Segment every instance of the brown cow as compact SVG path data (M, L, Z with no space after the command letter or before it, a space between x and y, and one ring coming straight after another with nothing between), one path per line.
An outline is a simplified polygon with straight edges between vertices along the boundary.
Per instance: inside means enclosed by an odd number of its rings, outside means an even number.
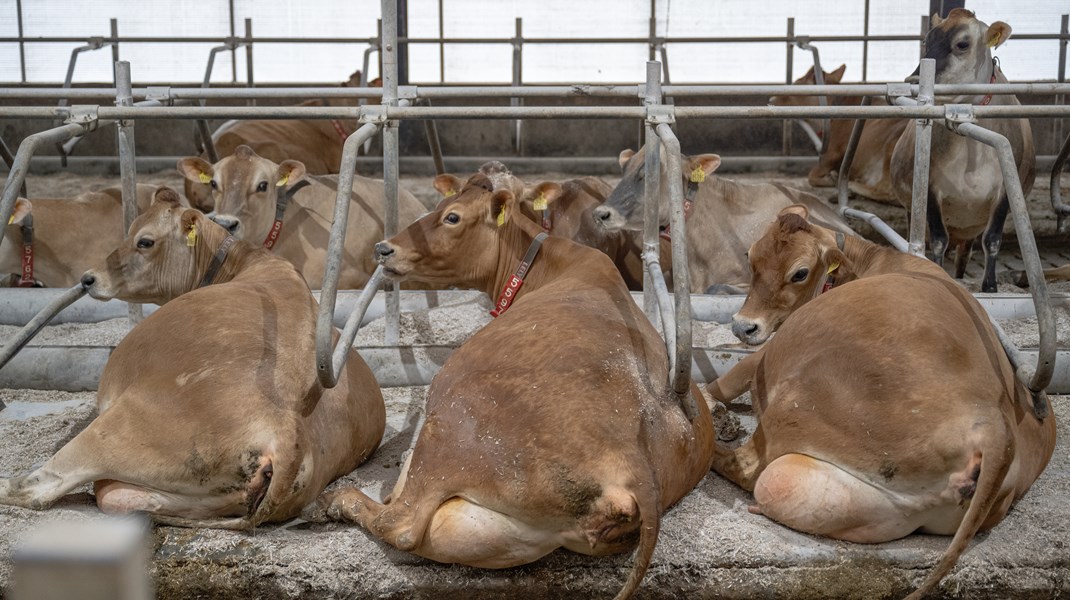
M510 189L519 200L519 209L528 217L541 225L551 236L569 239L604 252L614 260L629 290L641 290L643 281L642 244L640 237L635 232L623 231L608 232L595 221L591 211L606 200L613 187L600 178L590 177L569 180L562 183L542 182L529 188L500 162L492 161L482 166L480 172L489 177L497 189ZM434 186L444 197L449 197L463 186L463 179L445 173L435 178ZM671 248L665 240L659 240L661 262L667 285L671 291Z
M872 119L865 122L850 169L848 187L852 192L876 201L891 204L898 204L894 195L889 171L892 152L908 121L900 119ZM832 119L829 125L829 137L816 165L808 173L808 183L815 187L834 187L849 142L854 120ZM771 97L769 104L779 106L818 106L818 96L804 96L784 95ZM830 104L834 106L859 105L862 100L859 96L830 96ZM825 85L839 84L846 67L842 65L833 72L823 72ZM805 75L795 81L795 85L816 85L812 66ZM807 119L811 127L820 135L822 128L821 120ZM887 105L886 100L874 98L873 105Z
M1017 378L987 316L977 301L934 263L856 238L840 238L832 231L806 222L806 207L787 208L749 252L755 279L738 319L744 323L736 331L747 343L761 343L779 326L776 336L709 387L714 396L726 402L749 389L759 424L751 439L736 450L719 450L713 469L754 494L758 512L799 531L870 544L896 539L916 531L955 536L939 562L912 597L928 594L953 567L977 531L996 526L1044 469L1054 450L1056 430L1054 413L1038 418L1031 393Z
M232 120L224 122L212 135L218 158L222 159L233 154L240 145L250 146L257 154L277 163L290 159L301 161L311 175L339 174L343 143L355 131L357 124L344 122L340 120L312 119L291 119L287 120ZM213 208L213 199L210 187L205 182L185 180L185 194L192 206L209 213ZM358 106L358 100L354 98L337 98L333 99L314 99L303 102L297 106ZM361 74L358 69L341 87L359 87ZM381 87L377 79L368 84L372 87Z
M167 303L131 331L114 350L101 377L97 402L99 416L40 468L26 476L0 481L0 503L41 509L86 482L94 482L98 507L109 513L148 512L160 523L242 529L295 516L332 480L351 471L376 449L385 428L385 405L373 374L356 353L351 350L337 388L323 389L316 376L315 339L317 304L299 274L289 263L254 246L235 240L199 211L180 205L177 193L163 188L152 206L132 224L129 238L97 268L84 274L82 282L94 298Z
M997 292L995 266L1009 205L997 154L993 148L939 126L932 127L931 155L927 202L929 238L936 263L941 264L948 246L956 248L955 272L958 279L964 275L973 243L983 232L983 246L986 258L982 292ZM962 9L953 9L945 20L934 14L931 20L933 26L926 38L926 58L936 59L936 84L1004 83L1008 81L992 57L991 50L1002 44L1011 34L1010 26L1000 21L990 26L976 19L972 12ZM977 125L1005 136L1010 143L1025 197L1031 191L1035 176L1035 151L1028 118L1016 119L979 119ZM915 136L915 127L907 127L895 146L891 166L895 194L900 203L909 208L912 195ZM936 104L1020 105L1014 95L935 97ZM917 72L907 80L917 81Z
M680 157L684 191L691 293L746 290L750 280L750 272L745 253L749 246L759 238L767 223L783 208L795 203L804 203L810 208L816 221L848 234L855 235L831 207L815 196L774 183L743 183L712 175L722 161L716 153ZM643 220L644 175L646 146L638 152L626 150L620 154L619 160L624 172L621 180L604 204L593 210L594 217L609 231L624 230L641 231ZM664 233L669 236L668 153L662 144L659 204L659 223Z
M177 168L190 181L208 180L213 190L215 211L209 216L240 239L273 248L275 253L293 263L311 286L318 287L322 282L336 198L337 178L332 176L306 178L304 165L300 161L286 160L279 164L259 156L249 146L239 146L233 154L212 165L199 158L191 157L180 160ZM354 175L346 239L338 286L342 288L362 288L376 267L373 251L374 244L383 237L385 206L383 181ZM426 208L408 191L398 189L399 224L403 227L425 212ZM282 221L276 221L280 197L291 198L285 203Z
M123 238L123 213L120 188L114 187L94 192L87 192L69 199L18 199L0 245L0 287L18 286L25 263L24 259L27 237L30 239L32 275L24 279L35 281L35 287L69 287L75 285L86 270L99 262L121 243ZM144 210L150 203L158 186L139 184L137 190L139 212Z
M321 502L330 516L356 521L392 546L441 562L497 569L529 563L562 546L579 553L601 555L626 551L639 542L634 568L618 598L631 596L649 565L663 512L690 491L708 470L715 436L708 409L694 384L691 390L699 411L692 422L670 397L666 346L631 297L612 262L603 253L561 238L546 237L540 226L522 215L510 190L494 191L490 180L478 173L451 199L395 237L376 246L380 259L390 276L479 289L495 298L516 276L513 270L538 239L545 238L520 287L511 282L498 304L500 315L453 353L432 382L428 395L425 423L390 498L381 505L355 488L327 494Z

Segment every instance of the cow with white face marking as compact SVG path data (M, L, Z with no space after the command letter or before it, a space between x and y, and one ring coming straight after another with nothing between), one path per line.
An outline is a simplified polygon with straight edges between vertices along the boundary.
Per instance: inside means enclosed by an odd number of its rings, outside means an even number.
M955 275L960 279L964 274L975 239L981 235L986 259L982 292L996 292L995 264L1009 207L1009 203L996 150L978 141L957 134L945 127L933 126L932 131L930 169L927 197L927 217L929 238L935 261L941 264L948 246L956 248ZM934 14L926 40L926 58L936 59L936 84L1003 83L1008 82L991 53L1011 36L1011 27L1000 20L990 26L978 20L972 12L954 8L945 20ZM1022 119L979 119L976 124L1006 137L1011 147L1024 195L1028 196L1035 179L1035 151L1029 120ZM895 146L891 164L893 186L897 199L908 208L911 204L915 155L915 127L907 127ZM936 96L936 104L1019 105L1014 95L966 95L954 97ZM917 81L917 72L907 80Z
M679 157L685 193L684 203L691 293L702 293L712 289L727 291L746 291L750 281L750 270L745 254L750 245L760 237L767 224L783 208L796 203L805 204L811 211L811 218L823 225L851 235L852 231L831 207L815 196L774 183L742 183L713 175L721 162L720 156L713 154ZM626 149L618 157L623 171L622 179L604 203L593 210L594 217L609 231L623 230L642 231L646 145L638 152ZM663 237L669 237L669 201L668 152L662 143L661 147L658 201L658 218Z
M307 177L303 162L286 160L279 164L259 156L249 146L239 146L233 154L212 165L197 157L183 158L178 164L179 171L189 180L207 183L212 188L214 211L209 216L237 238L262 245L295 265L311 286L318 287L322 283L337 191L337 176ZM383 181L354 175L345 246L338 284L340 288L358 288L364 285L376 267L372 251L374 244L384 236L385 201ZM398 189L398 227L404 227L426 211L423 205L407 191Z
M199 211L182 205L176 192L163 187L153 205L133 222L128 238L96 268L85 273L81 281L93 298L165 304L132 330L113 351L101 376L97 398L99 416L40 468L25 476L0 480L0 504L42 509L85 483L93 482L98 506L107 513L147 512L160 523L244 530L295 516L334 479L352 471L376 449L385 429L385 407L377 382L365 362L351 349L337 386L326 390L317 381L315 352L317 303L293 266L257 247L234 239Z

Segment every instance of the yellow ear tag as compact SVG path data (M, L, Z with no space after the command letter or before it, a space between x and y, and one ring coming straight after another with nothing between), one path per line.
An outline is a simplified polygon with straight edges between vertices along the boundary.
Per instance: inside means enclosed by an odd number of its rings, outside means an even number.
M187 234L187 247L194 247L196 243L197 235L196 226L194 225Z
M445 192L444 196L447 198L451 197L457 193L452 187Z
M539 196L534 200L533 205L533 209L539 211L546 210L548 206L548 201L544 194L540 192Z
M211 176L203 172L201 172L198 177L199 181L203 184L208 184L211 180Z
M1001 32L997 31L994 37L990 41L989 39L988 47L993 48L997 46L1000 42L1002 36Z
M500 227L504 225L505 219L506 210L504 206L500 212L497 217L497 226Z
M830 265L827 270L826 274L830 274L837 270L839 268L840 264L841 263L835 262Z
M287 184L288 183L289 175L287 174L281 179L276 183L276 187L281 187Z
M10 225L14 223L14 215L13 215L11 216L10 216L8 221L8 225Z
M705 172L700 165L691 172L690 177L690 182L699 183L704 182L705 178Z

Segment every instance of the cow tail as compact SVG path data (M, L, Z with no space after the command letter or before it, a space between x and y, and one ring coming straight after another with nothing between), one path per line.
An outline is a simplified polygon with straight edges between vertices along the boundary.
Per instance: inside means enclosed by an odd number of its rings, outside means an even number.
M614 600L626 600L631 597L638 588L651 562L660 529L660 521L661 513L658 496L658 491L651 478L651 483L642 486L634 496L638 507L640 520L640 533L638 547L635 553L632 569L624 586L616 596Z
M969 506L950 544L935 567L917 589L908 596L908 600L919 600L934 590L940 582L954 567L990 513L999 498L999 492L1013 460L1014 448L1013 438L1009 433L1009 426L1004 419L1002 436L994 431L982 451L980 467L975 489Z

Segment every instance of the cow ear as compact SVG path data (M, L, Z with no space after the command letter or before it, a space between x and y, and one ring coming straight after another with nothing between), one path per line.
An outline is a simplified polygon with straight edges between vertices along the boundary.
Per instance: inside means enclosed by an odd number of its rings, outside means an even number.
M933 13L930 18L930 27L935 28L939 26L944 22L944 18L940 17L939 13Z
M801 204L795 204L784 208L778 213L778 217L790 214L794 214L799 216L806 220L809 218L809 212L806 206Z
M494 193L491 200L491 208L489 217L497 227L501 227L511 218L515 202L515 195L509 190L502 189Z
M842 64L837 69L830 73L826 73L824 78L826 84L838 84L841 80L846 68L846 64Z
M618 161L621 168L624 169L629 160L634 156L636 152L631 149L625 149L619 154Z
M280 187L295 183L306 175L306 167L302 162L294 160L286 160L278 165L276 186Z
M180 218L181 227L180 232L186 239L186 245L190 247L194 247L201 233L204 216L205 215L198 210L190 208L183 211Z
M697 183L703 182L707 176L715 171L721 163L721 156L714 154L703 154L688 158L688 172L689 181Z
M533 190L526 194L525 200L530 200L531 204L533 210L538 211L545 210L562 196L563 191L561 185L553 182L545 182L537 185Z
M177 169L187 179L194 182L205 184L209 183L212 179L214 175L214 171L213 166L206 161L198 157L186 157L177 162Z
M857 278L853 265L843 252L836 247L823 249L822 261L826 274L835 278L838 284L846 283Z
M189 204L174 190L163 185L162 187L158 188L154 194L152 202L154 204L161 203L170 205L174 207L180 207L189 208Z
M7 225L20 224L25 217L31 214L32 209L32 205L30 201L24 198L17 198L11 215L8 220Z
M444 198L449 198L457 194L463 186L464 182L459 178L450 174L442 174L435 177L433 182L433 186Z
M803 82L812 83L816 81L815 74L815 69L812 65L806 72L798 81Z
M985 36L987 46L993 49L997 48L1011 36L1011 28L1006 22L998 21L989 26Z

